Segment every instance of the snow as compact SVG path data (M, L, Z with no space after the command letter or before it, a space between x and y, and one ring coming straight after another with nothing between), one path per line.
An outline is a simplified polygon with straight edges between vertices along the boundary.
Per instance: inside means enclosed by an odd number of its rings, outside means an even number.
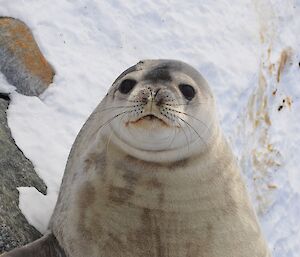
M13 92L15 89L15 87L9 84L6 79L4 75L0 72L0 93L8 94L9 93Z
M300 20L299 16L300 2L296 0L252 0L184 1L174 0L140 1L60 0L44 1L0 0L0 15L22 19L31 29L44 55L57 72L53 83L40 98L24 96L13 91L0 72L0 92L11 92L12 99L8 112L9 125L17 144L33 163L38 174L48 186L47 196L43 195L33 188L20 188L20 208L31 224L41 231L45 232L57 195L69 151L78 131L114 80L123 70L142 59L167 58L183 60L198 69L210 83L217 100L222 126L233 147L241 166L264 232L275 257L299 257L300 247L300 223L298 219L300 208L300 176L297 159L300 154L300 89L299 85L300 77ZM277 69L281 70L279 82Z

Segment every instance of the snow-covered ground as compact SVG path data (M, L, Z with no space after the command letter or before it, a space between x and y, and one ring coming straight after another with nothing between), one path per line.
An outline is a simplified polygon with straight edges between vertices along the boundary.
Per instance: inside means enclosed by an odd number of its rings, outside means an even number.
M200 71L209 82L216 96L222 125L239 159L249 190L274 257L300 257L300 171L297 159L300 153L300 0L201 0L167 0L163 1L115 0L106 1L96 0L51 0L46 1L28 0L0 0L0 16L10 16L21 19L30 27L43 53L56 70L54 82L40 98L24 96L14 92L8 112L9 126L18 145L33 163L38 173L48 186L48 193L44 196L34 188L20 188L20 206L27 219L43 233L55 203L69 150L80 128L117 76L126 68L142 59L166 58L179 59L191 64ZM0 73L0 92L13 91Z

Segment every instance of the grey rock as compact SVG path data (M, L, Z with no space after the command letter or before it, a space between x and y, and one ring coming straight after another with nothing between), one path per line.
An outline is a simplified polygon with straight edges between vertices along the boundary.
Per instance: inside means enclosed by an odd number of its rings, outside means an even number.
M8 251L14 248L28 243L42 236L34 227L29 224L24 216L21 212L18 206L19 202L19 195L17 187L34 187L45 195L46 191L46 186L42 180L38 176L35 172L32 163L24 156L22 152L15 144L10 132L7 122L6 111L9 103L6 96L2 94L0 96L0 253Z

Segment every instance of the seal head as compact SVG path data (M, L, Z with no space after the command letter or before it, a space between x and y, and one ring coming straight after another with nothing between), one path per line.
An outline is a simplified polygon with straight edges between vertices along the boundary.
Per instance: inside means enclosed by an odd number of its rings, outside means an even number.
M148 161L163 162L168 162L180 159L206 150L208 146L212 141L218 130L218 123L216 117L215 102L212 94L204 78L193 68L189 65L180 61L168 60L148 60L140 62L136 65L129 68L118 77L109 91L106 97L106 107L110 111L105 113L109 122L109 139L127 152L140 159ZM98 106L99 110L104 107Z

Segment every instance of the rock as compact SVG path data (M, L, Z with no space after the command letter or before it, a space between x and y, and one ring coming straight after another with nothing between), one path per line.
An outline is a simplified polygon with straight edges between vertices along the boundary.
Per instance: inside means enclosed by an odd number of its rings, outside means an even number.
M19 195L17 187L25 187L32 186L37 188L41 192L45 194L46 192L46 187L42 180L38 176L35 172L32 163L25 157L21 151L15 144L7 124L6 111L8 104L7 96L1 93L0 98L0 253L7 251L30 242L42 236L34 227L29 224L21 212L18 206L19 200Z
M34 187L42 193L46 194L46 186L35 172L32 163L25 157L20 149L15 144L7 124L6 112L9 102L9 98L8 94L0 92L0 254L22 245L29 243L42 236L34 227L30 225L18 207L19 201L19 193L16 187ZM45 59L39 49L28 27L22 22L16 19L5 17L0 17L0 70L6 78L7 82L15 86L18 92L25 95L38 96L53 82L54 71L49 63Z
M0 17L0 71L5 75L8 82L16 87L17 91L25 95L37 96L43 92L52 82L54 74L54 70L53 69L43 56L29 28L21 21L13 18L5 17Z

